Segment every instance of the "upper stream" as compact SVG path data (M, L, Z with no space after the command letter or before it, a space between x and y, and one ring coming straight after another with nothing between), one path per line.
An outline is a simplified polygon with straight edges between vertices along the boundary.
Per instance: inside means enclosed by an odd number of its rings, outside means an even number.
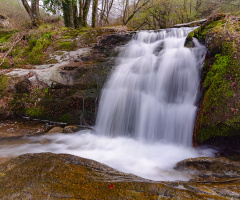
M128 173L132 173L148 179L161 181L166 180L189 180L191 174L180 172L176 172L174 169L175 164L183 159L204 156L212 156L213 152L208 149L196 149L192 148L192 136L196 114L199 89L199 82L200 70L204 60L206 49L194 38L194 47L190 48L184 48L185 41L187 34L194 28L181 28L179 29L171 29L156 31L142 31L136 34L130 42L123 47L113 72L103 90L99 106L96 125L93 131L87 130L72 134L57 134L29 137L19 140L5 143L1 141L0 150L0 157L14 157L24 153L38 153L42 152L67 153L95 160L101 162L121 171Z

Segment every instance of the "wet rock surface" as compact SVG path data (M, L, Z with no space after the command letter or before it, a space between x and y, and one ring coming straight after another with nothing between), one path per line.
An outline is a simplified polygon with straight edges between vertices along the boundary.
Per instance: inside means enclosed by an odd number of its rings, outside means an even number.
M32 121L25 119L19 119L17 120L5 120L0 122L0 140L3 139L16 138L24 136L30 136L42 134L48 131L48 129L52 127L53 125L47 123L36 121Z
M217 181L223 179L229 179L229 181L233 180L238 179L240 178L240 162L232 161L226 158L221 157L219 158L195 158L187 159L178 163L175 169L180 170L189 170L193 171L196 175L196 178L200 180L212 182L210 181Z
M55 127L53 128L46 133L47 134L59 133L63 133L63 128L61 127Z
M40 153L42 154L26 154L20 156L0 165L0 185L1 189L0 198L3 199L91 199L240 199L239 163L218 159L200 158L186 160L179 163L177 168L182 170L186 167L191 170L199 170L199 172L205 171L207 166L211 165L211 169L207 171L209 174L214 173L214 170L225 163L225 167L221 167L219 173L224 171L225 174L234 172L236 176L232 178L221 176L217 180L200 178L200 175L196 175L190 182L156 182L148 180L129 174L125 174L98 162L66 154Z

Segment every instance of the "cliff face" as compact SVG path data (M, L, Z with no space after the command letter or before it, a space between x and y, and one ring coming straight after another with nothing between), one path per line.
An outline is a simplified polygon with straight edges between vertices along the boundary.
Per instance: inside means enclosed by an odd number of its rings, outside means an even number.
M83 33L79 30L72 30L60 36L51 36L51 38L58 37L48 44L44 54L40 53L36 54L35 48L40 45L41 38L35 41L32 37L26 40L28 46L24 49L25 53L20 53L7 60L15 59L14 68L8 69L2 69L0 73L0 119L11 118L18 116L25 116L33 118L83 125L93 125L95 122L95 118L99 96L107 77L115 63L115 58L119 51L118 47L130 40L131 34L124 30L111 28L102 28L104 29L88 30ZM22 64L18 64L20 59L22 59ZM28 51L28 56L24 54ZM19 60L16 60L17 55ZM35 65L38 63L42 65Z
M202 25L188 35L186 45L191 46L192 37L198 38L201 42L205 44L208 49L204 66L203 65L201 76L201 94L200 105L196 121L194 133L194 140L198 143L206 143L206 141L217 140L221 143L228 140L226 137L233 137L230 143L237 148L240 134L240 53L240 21L239 17L223 14L219 14L210 18Z

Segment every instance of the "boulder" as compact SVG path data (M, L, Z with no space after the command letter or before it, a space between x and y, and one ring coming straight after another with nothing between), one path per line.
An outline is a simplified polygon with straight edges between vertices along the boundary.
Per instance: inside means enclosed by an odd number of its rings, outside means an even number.
M214 138L216 139L220 137L223 138L239 138L240 130L240 103L239 99L240 95L240 81L239 77L240 71L240 26L240 21L239 17L225 14L218 14L211 17L202 25L188 35L187 40L191 41L193 37L198 38L201 42L205 44L208 49L205 62L201 74L201 98L194 131L194 139L195 143L202 144L200 143L211 144L207 142L209 141L216 146L219 144L213 142Z
M5 15L0 13L0 28L5 28L9 26L10 25L8 17Z
M152 181L135 176L136 175L122 173L110 167L95 161L66 154L41 153L39 154L26 154L20 156L0 165L0 187L2 188L0 194L0 199L10 199L14 200L21 199L88 199L90 200L99 199L185 199L238 199L240 196L239 190L240 182L238 178L230 179L223 178L216 181L207 181L194 179L189 182L160 182Z
M74 133L80 130L81 129L77 126L69 125L70 126L65 126L63 130L64 133Z
M227 179L239 179L240 177L240 162L234 161L232 161L226 158L212 158L204 157L202 158L193 158L184 160L180 162L176 165L175 169L180 170L189 170L195 173L198 179L200 180L200 179L205 181L209 180L209 182L212 181L216 181L222 179L222 178Z
M45 134L50 134L59 133L63 133L63 130L65 130L61 127L55 127L51 129Z

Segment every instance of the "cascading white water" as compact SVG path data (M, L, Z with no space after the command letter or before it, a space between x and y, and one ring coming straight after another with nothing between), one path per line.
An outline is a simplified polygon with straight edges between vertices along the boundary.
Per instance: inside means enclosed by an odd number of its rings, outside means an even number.
M119 58L119 64L110 78L103 91L99 107L96 126L97 132L108 136L116 136L125 135L146 141L157 141L161 140L187 146L191 146L192 142L192 135L196 111L196 100L198 92L199 82L199 71L206 51L204 47L194 39L195 47L191 49L184 47L185 40L187 35L194 28L182 28L176 29L163 30L159 32L152 32L144 31L140 32L126 45Z
M212 156L213 152L208 149L195 149L191 148L192 132L196 109L195 102L197 97L199 81L199 75L198 71L202 64L206 48L199 44L197 40L194 40L195 47L190 49L184 47L185 38L188 32L192 30L191 28L176 29L165 30L158 32L151 32L143 31L138 33L135 38L126 45L119 58L119 64L106 85L102 95L95 129L96 135L90 130L79 131L73 134L57 134L23 138L23 140L8 143L0 145L0 157L12 157L27 153L53 152L54 153L67 153L96 160L123 172L132 173L145 178L158 181L163 180L189 180L190 177L188 173L177 172L173 169L176 163L184 159L203 156Z

